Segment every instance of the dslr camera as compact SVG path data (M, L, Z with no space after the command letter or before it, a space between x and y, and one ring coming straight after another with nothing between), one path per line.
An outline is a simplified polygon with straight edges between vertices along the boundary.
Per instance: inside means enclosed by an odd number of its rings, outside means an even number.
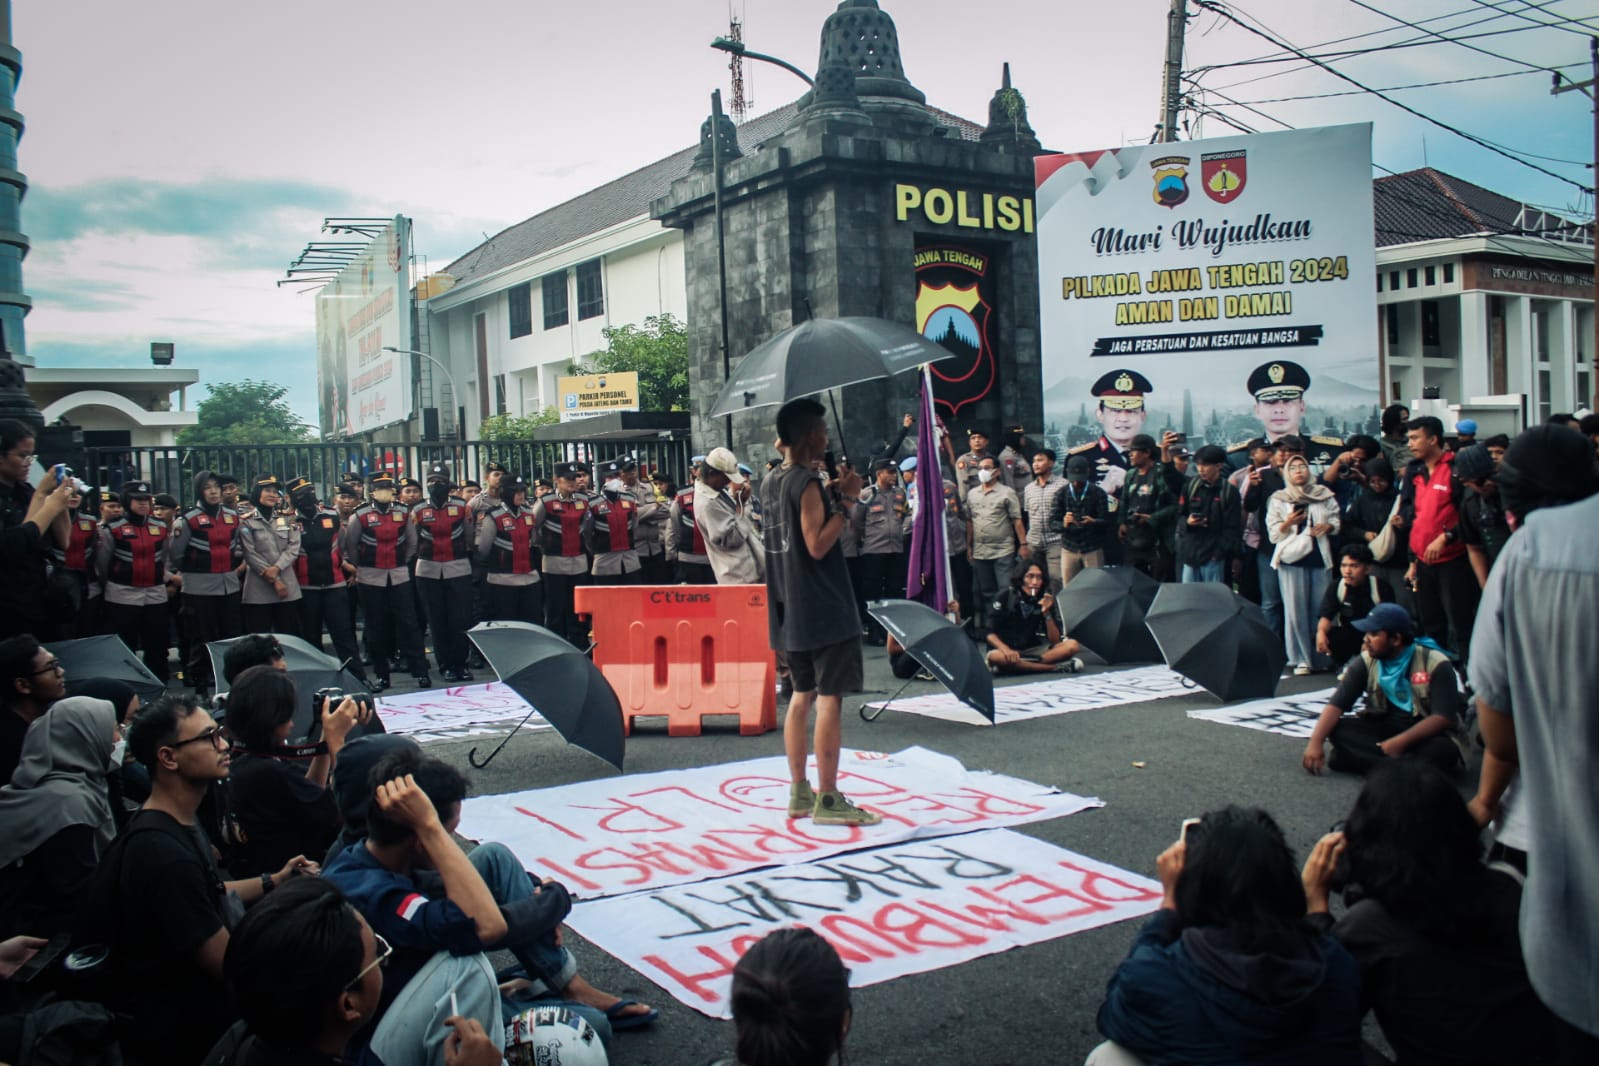
M335 685L318 689L313 693L313 706L319 716L323 707L336 708L347 698L353 699L362 709L369 709L375 706L374 696L366 692L346 692Z

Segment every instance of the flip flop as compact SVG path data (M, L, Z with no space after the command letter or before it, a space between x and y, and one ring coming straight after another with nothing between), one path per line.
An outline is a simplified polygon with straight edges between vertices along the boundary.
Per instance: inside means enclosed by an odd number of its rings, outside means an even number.
M643 1027L651 1024L659 1019L659 1010L651 1009L645 1014L624 1014L627 1008L640 1005L635 999L622 999L604 1010L613 1031L619 1032Z

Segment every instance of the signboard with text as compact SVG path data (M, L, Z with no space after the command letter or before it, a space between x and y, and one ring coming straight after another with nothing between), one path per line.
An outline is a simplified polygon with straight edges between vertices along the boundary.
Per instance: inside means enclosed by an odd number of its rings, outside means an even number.
M384 349L412 347L409 274L410 238L409 219L398 215L316 297L320 428L324 438L353 436L406 420L412 416L412 357Z
M1101 477L1126 463L1121 454L1133 435L1171 428L1187 434L1190 449L1209 442L1229 448L1256 436L1294 433L1328 442L1372 429L1379 398L1370 125L1362 124L1038 157L1036 161L1044 410L1057 448L1095 453Z
M558 377L557 393L560 421L567 422L617 411L639 411L639 386L637 372L618 372L602 374Z

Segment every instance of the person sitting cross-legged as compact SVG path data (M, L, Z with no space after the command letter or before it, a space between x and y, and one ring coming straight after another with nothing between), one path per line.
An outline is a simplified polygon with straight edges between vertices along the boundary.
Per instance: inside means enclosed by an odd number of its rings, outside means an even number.
M1314 775L1326 767L1336 771L1361 774L1388 758L1419 757L1450 773L1463 762L1460 744L1463 701L1454 667L1447 654L1430 638L1414 636L1414 623L1407 611L1395 604L1381 603L1351 626L1365 635L1362 654L1351 659L1341 675L1338 688L1323 709L1301 759L1305 769ZM1357 718L1344 718L1363 695L1366 705ZM1329 740L1332 748L1330 758L1325 750Z
M230 939L222 967L227 987L243 1018L213 1048L204 1066L312 1066L345 1062L346 1048L380 1008L391 949L331 883L309 877L286 885L245 915ZM382 1061L382 1066L443 1062L450 1066L500 1066L503 1061L498 1029L492 972L476 972L445 955L432 980L413 979L384 1016L383 1028L408 1030L409 1048ZM463 1000L490 1007L487 1027L484 1017L457 1016L454 1011ZM475 976L481 988L475 995L469 987ZM391 1038L386 1045L399 1049L403 1041Z
M503 1018L524 1009L529 998L573 1008L609 1043L613 1029L634 1028L654 1021L659 1014L647 1006L597 990L578 974L576 961L562 945L560 925L571 909L571 896L559 882L532 877L503 844L482 843L468 856L452 835L468 788L464 776L452 766L414 751L400 750L387 755L374 766L368 780L375 797L366 814L368 838L345 849L329 863L323 875L340 888L373 927L394 949L376 1029L365 1034L370 1051L386 1063L396 1051L380 1020L409 983L428 973L440 956L475 957L492 974L485 951L508 949L525 970L527 982L507 991L501 1005ZM403 1029L393 1036L409 1047L412 1034Z
M1042 565L1031 561L1013 578L1012 583L992 604L987 662L995 673L1077 672L1083 668L1082 660L1075 657L1082 648L1078 641L1066 637L1058 604L1047 588L1048 579Z
M1362 649L1363 636L1352 624L1366 617L1377 603L1396 603L1393 589L1388 582L1374 573L1374 559L1369 548L1362 543L1345 544L1340 552L1338 582L1328 584L1319 604L1315 650L1332 658L1335 669L1340 668Z

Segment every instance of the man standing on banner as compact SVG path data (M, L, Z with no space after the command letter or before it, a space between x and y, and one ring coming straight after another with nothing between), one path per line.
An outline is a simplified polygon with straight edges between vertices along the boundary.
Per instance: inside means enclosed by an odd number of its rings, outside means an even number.
M658 498L652 482L639 479L637 458L629 454L619 462L620 479L625 489L637 502L635 544L641 566L642 583L649 585L660 585L671 583L665 552L664 533L669 511L667 504Z
M224 503L221 478L204 469L193 480L194 504L174 522L167 542L171 567L183 575L183 592L180 622L187 640L188 655L184 665L185 679L202 697L214 686L208 644L242 634L241 566L242 562L241 515Z
M685 584L715 584L715 577L706 551L703 533L696 520L696 493L706 456L698 455L691 459L690 483L677 491L671 504L666 535L668 554L675 556L674 582Z
M1305 456L1315 478L1319 479L1345 449L1343 439L1333 436L1305 436L1302 425L1306 411L1305 395L1311 384L1311 376L1301 364L1287 360L1275 360L1256 367L1249 376L1246 387L1255 400L1255 416L1260 419L1266 440L1272 444L1287 436L1302 436L1305 440ZM1246 442L1229 448L1229 462L1234 469L1247 462L1250 443Z
M1103 374L1092 386L1091 393L1098 401L1096 418L1102 428L1098 440L1070 449L1068 456L1084 455L1094 464L1094 479L1109 496L1115 497L1131 464L1128 454L1133 440L1142 433L1147 416L1145 396L1155 390L1147 377L1132 369L1114 369Z
M320 505L314 484L308 478L298 477L288 483L288 494L295 511L293 521L299 533L301 552L293 563L301 592L299 604L301 636L320 650L324 627L332 640L336 655L366 685L365 674L356 640L349 598L346 590L347 578L342 549L341 521L337 511Z
M472 549L476 527L470 505L454 493L450 471L444 464L434 464L427 473L427 499L413 510L412 517L417 537L416 580L433 639L435 654L444 681L458 684L472 679L467 669L469 643L465 633L473 622Z
M786 461L762 482L763 539L766 555L770 642L792 679L793 690L784 725L784 742L791 778L788 814L790 818L810 816L816 824L876 825L882 816L854 805L837 789L843 695L862 689L863 667L860 639L851 626L839 624L853 614L855 597L838 541L862 488L860 476L848 472L824 489L816 463L824 458L829 444L824 407L812 399L791 400L778 412L777 431ZM813 792L807 773L809 718L815 710L814 742L819 786Z
M733 453L725 448L715 448L708 454L701 482L700 496L696 503L697 518L703 529L706 548L719 585L764 583L764 554L760 535L745 507L729 490L729 486L745 486L749 480L739 468Z
M519 475L507 475L501 483L503 503L479 519L476 555L485 567L484 600L485 617L490 620L528 622L542 625L545 621L543 589L539 572L539 528L532 507L527 504L528 488L526 479Z
M543 582L545 589L545 626L578 647L587 647L586 634L581 631L574 609L574 590L576 586L590 583L588 553L593 521L592 499L577 490L578 463L564 462L555 467L555 492L542 497L534 506L535 525L540 529L540 545L543 555Z
M396 485L394 475L380 471L370 479L370 502L356 510L345 527L343 546L344 559L354 559L367 649L375 673L374 692L390 687L391 663L397 647L402 653L419 689L431 686L407 564L416 555L417 535L407 508L395 501Z
M596 585L633 585L642 583L641 560L636 546L638 501L626 488L620 477L620 464L614 460L600 465L601 492L593 495L593 519L591 546L593 558L592 573Z

